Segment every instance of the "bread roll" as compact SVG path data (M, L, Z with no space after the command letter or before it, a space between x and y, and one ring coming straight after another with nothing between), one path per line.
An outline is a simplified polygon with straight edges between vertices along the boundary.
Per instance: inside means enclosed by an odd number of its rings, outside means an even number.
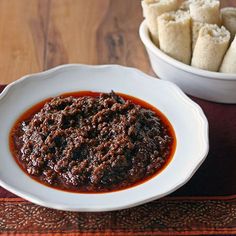
M206 23L209 24L219 24L219 26L221 22L220 17L220 2L216 0L194 0L196 1L191 1L189 5L190 13L190 14L192 18L192 49L193 51L198 37L199 31Z
M196 21L192 21L192 51L193 51L196 44L197 39L199 34L200 29L204 26L209 25L206 23Z
M161 50L170 56L186 64L190 64L191 56L191 20L190 16L188 12L178 10L180 11L165 13L158 17L159 41Z
M153 42L157 45L159 45L158 40L158 34L157 17L166 12L177 10L178 6L179 6L178 1L179 0L146 0L142 1L143 14L146 19L149 30L150 31Z
M192 2L189 7L190 9L190 14L193 20L194 21L196 21L211 24L216 24L220 25L221 22L220 17L220 2L215 0L196 0Z
M221 8L222 23L227 29L231 34L231 40L233 40L235 36L236 32L236 8L231 7Z
M188 11L189 9L190 4L195 0L183 0L181 4L180 5L179 9L181 10Z
M200 29L198 38L194 49L193 54L191 65L198 68L211 71L218 71L219 68L223 59L225 53L229 45L230 38L230 34L222 25L221 29L219 26L215 25L206 25Z
M220 72L227 73L236 73L236 35L235 35L234 39L231 44L223 60L222 64L220 68Z

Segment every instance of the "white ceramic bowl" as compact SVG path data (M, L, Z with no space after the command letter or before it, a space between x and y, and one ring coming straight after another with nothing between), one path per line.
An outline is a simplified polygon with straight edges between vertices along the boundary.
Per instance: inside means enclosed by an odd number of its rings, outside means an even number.
M145 20L141 23L139 31L140 37L147 50L153 70L159 78L173 82L179 86L183 91L191 95L211 101L225 103L236 103L236 74L230 74L215 72L208 71L192 67L176 60L161 51L158 47L154 45L150 38L148 29Z
M0 185L10 191L30 201L44 206L63 210L80 211L105 211L125 208L133 206L162 197L172 192L187 182L198 168L205 158L208 152L208 123L200 107L192 101L175 85L169 82L158 80L147 75L136 69L124 67L116 65L98 66L74 65L65 65L40 73L26 76L15 82L7 86L0 96L0 168ZM145 183L129 189L115 192L98 194L83 194L66 192L54 189L41 184L33 180L22 171L15 162L10 152L8 142L9 132L13 124L22 112L38 102L46 98L68 92L86 90L106 92L113 90L134 96L146 101L156 107L165 114L173 126L176 134L177 142L176 150L172 160L166 168L158 175Z

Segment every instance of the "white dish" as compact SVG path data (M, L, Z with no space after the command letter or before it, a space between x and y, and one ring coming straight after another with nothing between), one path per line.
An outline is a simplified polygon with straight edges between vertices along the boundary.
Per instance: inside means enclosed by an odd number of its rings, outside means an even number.
M7 86L0 96L0 145L1 149L0 156L0 185L15 194L37 204L56 209L76 211L104 211L121 209L130 207L160 198L174 191L188 181L204 160L208 152L208 122L200 107L192 101L175 85L169 82L158 80L147 75L136 69L124 67L116 65L92 66L82 65L65 65L40 73L26 76L15 82ZM16 119L27 109L38 102L46 98L68 92L86 90L106 92L113 90L134 96L146 101L156 107L165 114L173 126L176 134L177 142L177 146L173 159L165 169L158 175L145 183L129 189L115 192L98 194L86 194L72 193L58 190L48 187L33 180L20 169L10 153L8 141L9 132Z
M173 82L179 86L185 92L191 95L211 101L225 103L236 103L236 74L230 74L215 72L208 71L192 67L176 60L161 51L158 47L154 45L150 38L148 29L145 20L141 23L139 31L140 37L147 50L152 67L157 76L164 80L167 80Z

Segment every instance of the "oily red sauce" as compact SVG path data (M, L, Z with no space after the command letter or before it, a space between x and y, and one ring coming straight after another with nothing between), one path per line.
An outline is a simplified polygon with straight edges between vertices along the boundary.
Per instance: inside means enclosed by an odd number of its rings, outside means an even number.
M11 130L9 138L10 149L14 158L22 170L32 178L42 184L61 190L82 193L101 193L121 190L136 186L145 182L157 175L166 167L171 160L175 151L176 145L176 137L172 126L166 117L156 108L142 100L125 94L117 93L105 94L103 99L101 93L86 91L76 92L63 94L57 99L49 98L35 105L22 114L17 120ZM43 148L39 145L40 141L32 146L29 142L28 137L32 138L34 126L29 126L30 122L34 121L37 131L38 120L34 118L37 113L44 118L44 112L40 113L47 103L60 107L64 115L66 109L61 104L64 98L68 98L67 103L72 105L75 98L83 98L89 104L100 97L100 103L96 103L94 107L102 105L107 107L108 112L113 104L112 112L105 114L96 110L98 117L94 122L99 128L99 119L105 119L105 131L112 131L119 134L120 124L123 133L127 125L130 131L120 139L113 135L109 138L105 132L104 138L96 127L97 137L92 137L87 131L91 131L91 127L86 128L83 124L81 132L85 132L79 142L84 143L79 147L75 147L68 138L73 135L71 132L63 134L63 130L69 128L67 119L61 132L56 131L56 136L43 141L49 145L55 144L55 139L59 144L58 150L63 146L65 141L70 148L67 150L63 149L59 156L66 153L64 159L54 162L50 164L50 160L45 162L41 157L44 153L36 154ZM127 112L129 119L133 120L134 125L126 120L118 120L124 118L124 115L119 115L115 121L114 113L117 113ZM155 138L167 143L161 146L149 145ZM91 160L95 163L88 162L94 155L98 155L100 159L110 155L105 161L100 163L96 158ZM136 132L133 126L146 121L152 124L145 124ZM159 127L162 131L158 137L152 137L150 132L158 132ZM99 146L98 151L93 151L91 156L87 151L94 148L94 145ZM45 115L50 115L52 107L45 108ZM164 149L159 154L155 154L155 148ZM143 140L148 142L144 146L139 133L143 133ZM159 121L159 126L155 131L156 117ZM62 138L64 134L66 139L62 141L58 137ZM47 165L53 165L49 171ZM76 157L71 162L71 155ZM81 170L81 165L87 167ZM151 131L153 122L154 131ZM71 149L76 150L70 154ZM70 172L65 169L70 167ZM30 134L23 136L25 132ZM83 156L83 160L77 160ZM111 170L111 166L114 166L114 170ZM116 102L117 100L118 108L116 108ZM111 127L109 122L113 122ZM147 134L142 129L147 130ZM165 134L165 138L160 136ZM46 145L43 149L48 149ZM149 156L148 151L150 151L150 158ZM71 126L75 127L73 123Z

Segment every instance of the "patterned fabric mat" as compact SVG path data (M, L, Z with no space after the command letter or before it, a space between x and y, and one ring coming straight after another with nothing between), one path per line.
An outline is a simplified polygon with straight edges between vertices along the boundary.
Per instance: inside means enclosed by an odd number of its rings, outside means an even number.
M170 196L137 207L119 211L98 213L80 213L59 211L41 207L17 197L0 187L0 234L5 235L76 235L116 235L206 235L210 234L227 235L231 235L236 234L236 173L235 169L236 159L236 105L226 105L207 102L199 99L193 98L203 109L208 119L210 126L210 151L206 160L191 180L184 186ZM0 86L0 93L4 87Z
M174 235L219 234L231 234L236 233L236 196L232 197L224 198L195 199L167 197L160 200L133 208L114 212L96 213L84 213L68 212L53 210L42 207L36 205L18 198L6 199L0 199L0 232L5 234L10 233L23 233L27 234L35 233L42 234L59 233L65 235L72 235L77 232L83 235L94 235L95 232L98 235Z

